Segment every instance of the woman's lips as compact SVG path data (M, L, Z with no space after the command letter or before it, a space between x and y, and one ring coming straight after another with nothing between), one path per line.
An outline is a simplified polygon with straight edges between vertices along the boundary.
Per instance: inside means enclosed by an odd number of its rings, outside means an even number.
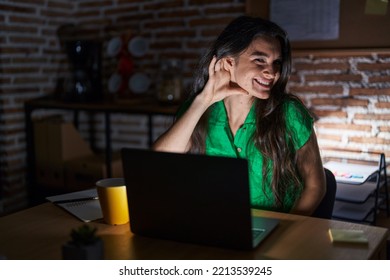
M272 85L272 81L270 80L266 80L258 78L253 79L255 80L256 84L261 85L259 86L267 88L269 89Z

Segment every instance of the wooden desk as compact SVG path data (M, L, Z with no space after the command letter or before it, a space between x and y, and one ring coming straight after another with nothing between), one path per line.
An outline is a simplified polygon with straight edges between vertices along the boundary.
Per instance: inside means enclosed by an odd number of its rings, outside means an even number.
M129 229L129 224L118 226L109 226L100 221L90 223L98 228L98 233L104 241L106 259L381 259L386 258L386 240L389 234L388 230L384 228L363 225L274 212L254 210L256 215L280 219L280 224L275 230L259 247L252 251L238 251L142 237L133 235ZM28 209L0 218L0 255L4 255L8 259L61 259L61 247L69 238L71 229L80 226L81 222L60 208L50 203L45 203L38 206ZM328 235L328 227L338 228L359 229L365 230L369 240L369 245L343 244L332 244Z

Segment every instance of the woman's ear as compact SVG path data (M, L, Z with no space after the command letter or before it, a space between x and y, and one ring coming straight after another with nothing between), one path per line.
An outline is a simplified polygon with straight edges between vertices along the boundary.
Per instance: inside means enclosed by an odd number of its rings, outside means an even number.
M235 64L235 61L233 57L229 56L228 57L224 57L223 60L223 67L226 71L231 72L231 71L233 68Z

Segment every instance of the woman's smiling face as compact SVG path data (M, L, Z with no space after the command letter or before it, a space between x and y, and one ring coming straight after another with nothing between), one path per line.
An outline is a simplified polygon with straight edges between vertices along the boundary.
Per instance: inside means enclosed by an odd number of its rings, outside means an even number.
M232 61L232 66L230 71L231 75L231 82L235 83L242 88L247 91L249 95L262 99L268 99L270 95L271 89L273 87L280 77L282 62L280 42L276 38L262 36L254 39L247 49L243 52L237 58Z

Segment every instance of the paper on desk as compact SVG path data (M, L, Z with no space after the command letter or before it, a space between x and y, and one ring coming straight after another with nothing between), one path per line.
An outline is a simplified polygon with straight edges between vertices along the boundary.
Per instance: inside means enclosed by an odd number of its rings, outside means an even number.
M79 219L85 222L89 222L95 220L103 218L103 217L100 205L99 200L90 200L73 202L63 203L55 203L58 201L74 199L90 197L96 197L97 193L96 188L75 192L59 195L54 196L46 197L47 200L54 203Z

